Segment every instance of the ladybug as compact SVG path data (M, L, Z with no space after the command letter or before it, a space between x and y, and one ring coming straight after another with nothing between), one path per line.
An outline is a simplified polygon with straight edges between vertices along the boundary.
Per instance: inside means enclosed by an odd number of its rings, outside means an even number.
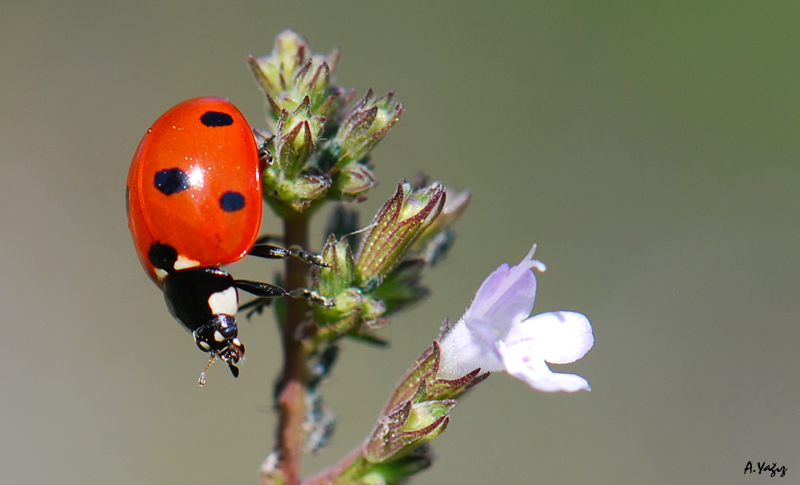
M295 248L291 250L265 244L256 244L262 213L261 171L267 158L257 147L253 131L240 111L226 99L202 97L180 103L163 114L145 134L133 158L127 179L126 206L129 227L139 259L147 274L163 292L168 309L174 318L192 333L197 347L211 355L206 371L217 357L226 363L235 378L240 373L236 365L246 352L239 338L235 317L238 310L238 289L263 297L309 296L309 290L289 292L278 286L245 280L237 280L218 266L235 262L249 254L270 258L299 257L313 264L322 265L317 257ZM205 369L200 378L200 384L204 385Z

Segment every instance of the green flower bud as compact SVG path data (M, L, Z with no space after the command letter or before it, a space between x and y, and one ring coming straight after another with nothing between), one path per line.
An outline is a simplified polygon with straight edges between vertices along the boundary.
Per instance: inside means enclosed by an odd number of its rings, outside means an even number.
M324 195L331 182L329 177L325 174L318 175L312 174L300 174L296 179L286 179L280 172L267 169L262 176L265 200L280 214L283 209L282 205L287 204L292 207L294 211L301 212L309 207L311 203Z
M286 30L277 37L272 53L268 56L257 58L249 54L248 63L259 85L267 96L273 120L277 122L283 110L293 111L308 95L312 112L321 116L330 116L349 99L342 87L329 85L338 56L338 50L334 50L330 55L311 54L310 49L305 39L291 30Z
M284 30L276 38L272 53L268 56L262 57L257 59L249 55L251 67L261 87L267 94L276 95L288 89L295 73L309 58L309 49L306 41L302 36L291 30Z
M335 166L340 169L355 161L361 161L398 121L403 111L403 105L393 100L394 92L390 92L381 98L375 99L374 92L370 89L366 94L353 108L340 127L338 132L325 148L328 158L332 159Z
M314 305L315 320L320 327L317 333L317 340L322 341L328 341L347 333L358 326L363 305L363 298L360 292L353 286L355 274L353 257L346 238L338 240L331 234L322 252L322 260L329 267L318 269L312 287L318 293L334 301L334 306L326 307L319 305Z
M324 117L316 116L311 112L309 96L306 96L301 104L292 112L283 110L278 121L275 143L276 152L272 168L278 169L284 172L285 177L293 178L302 170L314 149L323 130L325 121Z
M354 288L350 288L336 295L334 307L323 307L318 305L313 308L316 322L318 326L315 338L316 342L325 342L330 341L347 334L352 334L353 331L359 327L361 320L361 314L363 306L363 300L362 296L358 290Z
M488 373L479 374L481 370L477 369L458 379L452 380L438 379L436 376L438 372L440 360L440 347L435 340L432 345L422 353L413 366L409 369L396 387L393 394L388 401L384 409L384 413L406 401L417 402L424 400L456 399L467 390L488 377Z
M364 459L374 463L392 461L405 455L434 438L446 429L449 419L448 413L457 403L453 400L442 400L440 401L427 401L414 404L410 401L398 406L388 415L383 417L373 432L364 449Z
M349 100L352 95L346 95L344 88L337 86L329 86L329 84L336 59L331 59L319 56L313 56L295 75L294 83L297 87L298 95L304 92L309 96L312 110L315 114L328 117L335 113L341 106ZM338 51L334 51L333 55L338 56Z
M362 201L366 199L366 192L377 185L377 181L371 170L365 165L358 163L352 163L339 170L334 172L333 179L333 184L329 193L329 197L337 199Z
M451 227L467 208L471 195L468 190L456 193L452 188L446 188L446 201L440 214L433 223L428 226L412 245L411 251L421 256L430 265L434 264L443 257L452 244L453 238Z
M449 411L455 406L456 402L452 400L437 400L433 401L427 401L416 403L411 406L409 415L407 420L400 428L401 431L413 432L424 429L439 421L446 416Z
M319 341L328 341L347 334L372 341L376 340L370 332L380 324L379 318L387 309L382 301L366 297L354 286L355 270L353 258L346 237L339 240L330 235L322 254L323 261L328 267L317 270L317 274L312 287L320 294L335 302L333 307L315 306L314 310L318 329L316 337Z
M321 198L327 191L332 182L330 176L307 166L307 162L316 147L324 127L325 118L315 115L310 111L310 99L306 96L301 104L292 113L284 109L278 121L276 134L272 142L274 149L271 163L262 174L262 181L265 199L278 209L280 205L287 204L297 211L305 210L313 201ZM276 207L274 198L279 202Z
M410 184L402 182L398 186L396 193L383 205L374 218L369 232L362 242L356 261L356 283L366 291L370 291L379 285L387 274L399 263L412 243L439 216L445 201L444 187L438 182L420 190L412 190Z
M319 275L315 284L315 288L319 294L330 298L334 298L340 293L348 289L353 285L355 278L355 263L347 239L337 240L332 234L328 239L321 256L324 263L329 267L319 271Z

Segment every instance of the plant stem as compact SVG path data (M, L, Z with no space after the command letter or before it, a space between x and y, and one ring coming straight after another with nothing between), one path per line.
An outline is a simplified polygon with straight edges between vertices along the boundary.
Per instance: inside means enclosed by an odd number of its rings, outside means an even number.
M363 449L364 445L363 442L335 465L312 476L303 481L303 485L326 485L336 483L337 479L354 480L362 477L369 470L370 464L363 457Z
M286 298L285 303L285 319L281 326L284 358L278 397L279 422L277 435L278 467L287 485L296 485L300 483L300 469L304 437L303 426L305 415L305 397L307 384L306 365L308 355L300 337L300 327L306 318L308 311L308 301L303 298ZM304 248L308 247L309 212L300 213L295 212L291 214L284 214L284 242L286 248L296 244ZM297 258L287 258L285 262L285 287L290 290L307 286L308 265Z

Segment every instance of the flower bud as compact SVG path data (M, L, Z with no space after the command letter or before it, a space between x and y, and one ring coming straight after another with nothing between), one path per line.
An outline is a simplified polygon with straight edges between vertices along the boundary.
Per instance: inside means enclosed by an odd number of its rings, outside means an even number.
M443 400L439 401L426 401L415 403L408 401L394 409L391 413L383 418L376 427L364 450L364 457L371 462L381 462L392 461L405 455L437 436L446 429L449 419L448 413L457 403L453 400Z
M339 240L330 235L322 253L323 262L329 267L318 270L313 285L314 290L336 303L331 307L315 306L313 310L318 327L316 338L320 341L329 341L345 334L351 334L358 331L365 324L365 320L374 320L386 310L382 302L366 298L354 285L355 271L353 257L346 238Z
M294 111L305 97L309 97L311 110L315 115L330 116L349 99L342 87L329 85L338 56L338 50L334 50L330 55L311 54L310 49L305 39L293 31L287 30L277 36L272 53L268 56L257 58L248 55L248 63L259 85L267 96L273 120L277 122L283 110Z
M323 131L325 118L315 115L311 112L309 99L307 95L301 104L292 112L283 110L277 124L277 131L273 142L274 152L271 163L261 176L266 200L277 199L282 203L290 205L297 211L302 211L313 201L322 197L332 183L329 175L308 167L306 163L314 150Z
M439 215L445 202L445 189L438 181L423 189L413 190L410 184L401 182L393 196L383 205L374 218L369 232L362 242L356 261L356 283L367 292L378 286L384 278L401 260L412 243Z
M351 162L362 160L396 123L403 111L403 105L393 100L394 92L390 92L379 99L374 99L374 93L371 88L366 94L353 108L340 127L335 137L326 146L327 157L332 159L336 167L341 169Z
M294 179L287 179L281 176L280 172L267 169L262 176L262 183L265 193L265 199L277 212L281 214L282 204L288 204L296 211L300 212L306 209L311 203L324 195L331 182L327 174L302 173Z
M338 240L332 235L330 235L324 248L321 256L323 261L327 268L320 271L315 286L316 291L322 295L328 297L334 297L352 286L355 278L355 263L347 239Z
M278 121L275 142L276 151L274 164L269 168L275 168L283 171L286 177L293 178L302 170L316 145L324 127L325 118L313 115L310 108L310 101L307 95L301 104L293 111L283 110Z
M424 429L439 421L455 406L456 402L452 400L436 400L432 401L427 401L416 403L411 406L409 415L407 421L400 428L401 431L413 432Z
M331 307L323 307L318 305L313 308L316 323L318 327L315 337L316 342L324 342L331 341L343 335L350 334L359 327L363 305L363 298L359 291L353 287L336 295L334 300L335 304Z
M329 192L329 197L337 199L362 201L366 199L366 192L377 185L377 181L373 173L366 165L359 163L350 163L340 170L334 171L333 178L333 183Z
M429 265L433 265L444 257L451 246L454 238L454 234L451 227L465 211L469 203L471 195L468 190L457 192L451 188L446 188L446 201L440 214L433 223L426 228L411 247L411 251L421 256Z
M265 92L274 96L288 89L295 73L309 58L309 49L306 41L302 36L291 30L284 30L276 38L272 53L268 56L259 58L249 57L251 67L260 85Z
M424 351L414 364L406 373L394 390L384 409L384 413L388 413L390 409L408 400L416 402L422 399L432 400L455 399L488 376L486 373L482 374L478 371L471 372L457 379L449 380L438 377L441 357L441 352L438 342L434 341L432 345Z

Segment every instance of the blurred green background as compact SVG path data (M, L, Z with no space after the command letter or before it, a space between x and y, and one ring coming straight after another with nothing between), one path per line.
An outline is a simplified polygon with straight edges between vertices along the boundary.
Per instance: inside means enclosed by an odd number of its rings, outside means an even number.
M395 380L436 335L443 317L459 318L483 278L502 262L519 262L534 241L549 271L540 277L536 312L563 309L585 312L594 326L596 346L583 360L558 370L585 375L594 391L572 395L541 394L502 374L489 378L456 406L449 429L433 442L438 461L414 483L725 483L750 483L763 477L742 475L748 460L786 465L790 482L800 476L799 352L800 264L800 4L793 2L495 2L270 2L154 1L6 2L0 3L0 327L0 484L256 483L258 466L273 444L272 383L280 361L272 316L241 323L248 354L238 381L222 365L213 367L204 390L195 384L205 359L167 312L160 293L139 266L127 231L123 195L129 162L144 131L166 108L194 96L215 95L232 99L255 126L264 126L264 101L245 65L245 54L269 54L275 35L285 28L297 29L318 53L341 47L337 83L359 89L394 90L407 111L373 156L381 184L361 207L365 223L402 177L412 178L421 170L453 186L473 190L472 205L457 226L459 237L448 261L426 275L434 296L400 317L384 332L394 345L386 351L348 342L325 393L342 420L331 445L304 464L308 473L333 463L365 437ZM271 279L279 263L246 260L235 269L238 277ZM319 217L312 249L318 250L323 236Z

